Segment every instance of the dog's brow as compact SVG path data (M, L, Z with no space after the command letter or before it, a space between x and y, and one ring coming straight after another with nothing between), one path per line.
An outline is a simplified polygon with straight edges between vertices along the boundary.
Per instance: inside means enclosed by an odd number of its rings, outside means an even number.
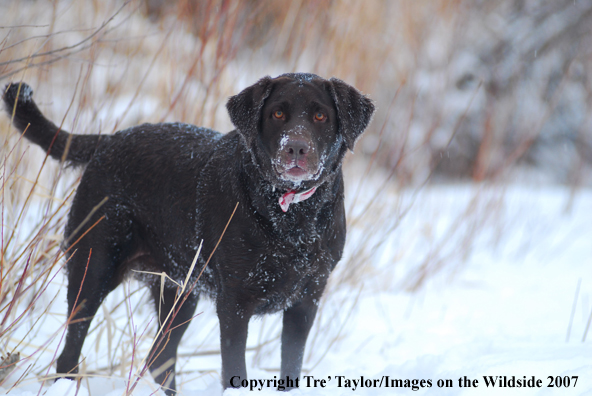
M329 105L315 100L313 100L310 102L312 106L310 107L321 108L325 108L330 107Z
M280 107L284 109L291 107L291 105L289 101L285 100L275 100L277 101L272 101L268 104L272 107Z

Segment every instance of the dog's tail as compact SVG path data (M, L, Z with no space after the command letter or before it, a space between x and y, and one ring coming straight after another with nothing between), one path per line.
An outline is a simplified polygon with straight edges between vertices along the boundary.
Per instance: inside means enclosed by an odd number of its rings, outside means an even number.
M106 137L99 135L81 135L71 134L59 128L42 114L32 98L33 90L25 83L10 83L4 88L3 100L6 110L13 121L14 126L29 140L38 145L49 154L52 158L69 162L73 165L84 165L90 161L100 141Z

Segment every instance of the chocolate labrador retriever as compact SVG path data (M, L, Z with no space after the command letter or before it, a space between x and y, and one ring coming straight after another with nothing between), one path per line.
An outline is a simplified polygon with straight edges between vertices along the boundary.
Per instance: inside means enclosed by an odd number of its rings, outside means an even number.
M2 98L16 128L53 158L85 167L70 211L62 248L67 252L69 321L65 346L57 362L57 372L66 375L77 372L79 355L92 319L105 297L133 270L149 285L163 329L158 335L147 360L153 375L170 396L175 393L175 366L177 347L195 311L201 293L214 299L220 324L223 388L237 386L246 376L245 352L249 319L253 316L283 311L283 329L281 337L281 379L294 380L300 376L304 347L329 275L341 258L346 236L342 160L371 120L375 108L371 100L339 79L326 80L315 75L295 73L272 78L266 77L229 99L227 108L236 130L225 134L187 124L176 123L144 124L109 135L78 135L66 133L44 117L32 99L32 89L24 83L8 85ZM136 271L165 272L172 280L161 286L160 278ZM188 274L201 242L203 246L193 273ZM195 287L180 291L179 286L187 277Z

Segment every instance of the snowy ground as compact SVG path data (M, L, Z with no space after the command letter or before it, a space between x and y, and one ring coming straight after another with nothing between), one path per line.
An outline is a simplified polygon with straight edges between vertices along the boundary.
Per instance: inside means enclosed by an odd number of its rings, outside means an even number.
M437 186L424 189L413 199L405 200L406 193L390 192L387 198L404 209L407 201L414 203L397 228L385 235L378 226L373 231L387 241L376 247L373 263L359 263L363 270L357 283L333 286L322 307L323 311L309 342L305 374L317 380L317 387L307 385L304 379L293 395L372 395L413 394L436 395L592 395L592 330L588 331L587 340L582 342L592 309L592 190L579 191L572 203L567 189L513 187ZM65 309L62 276L58 275L47 293L47 302L57 296L40 332L21 347L21 363L0 390L14 396L44 394L50 396L75 395L75 389L69 381L48 382L44 387L28 370L33 363L37 374L53 358L59 342ZM181 359L180 394L193 396L220 394L219 375L220 360L216 354ZM217 348L217 324L212 305L203 302L198 309L205 312L194 320L185 338L181 352L189 354ZM77 395L125 395L129 370L83 381ZM273 379L279 364L277 340L258 353L250 352L246 358L251 379ZM454 227L457 218L471 219L465 210L477 195L485 203L497 202L494 209L484 203L482 209L494 214L478 228L461 231ZM415 292L402 291L413 268L429 261L449 260L425 285ZM272 338L279 328L279 316L252 321L249 344L255 346L261 339ZM84 351L89 367L98 367L114 358L104 345L87 339ZM503 388L486 386L484 376L540 380L540 388ZM139 308L122 306L121 317L133 309L134 325L139 335L150 320L152 307L141 302ZM138 383L133 395L151 395L156 389L147 376ZM276 395L274 388L251 391L244 389L227 390L226 395ZM33 360L26 359L28 348L39 348L55 331L59 335ZM348 255L360 236L355 224L351 228ZM469 248L445 251L466 242L466 232L474 235ZM105 328L118 330L124 339L129 322ZM141 359L151 337L150 331L136 357ZM402 379L402 388L385 387L385 382ZM569 378L569 387L548 387L549 383L563 382ZM143 289L129 300L145 301ZM116 295L105 304L115 306L121 297ZM472 387L460 386L459 378L470 380ZM450 380L449 386L439 387L438 380ZM29 378L10 389L23 374Z

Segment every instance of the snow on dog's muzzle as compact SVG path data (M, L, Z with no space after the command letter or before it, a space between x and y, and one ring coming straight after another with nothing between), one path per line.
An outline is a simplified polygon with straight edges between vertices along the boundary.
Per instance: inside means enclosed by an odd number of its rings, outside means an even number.
M290 204L297 203L305 200L312 196L316 190L316 186L310 189L299 193L294 190L290 190L282 195L279 199L279 203L283 212L287 212Z

